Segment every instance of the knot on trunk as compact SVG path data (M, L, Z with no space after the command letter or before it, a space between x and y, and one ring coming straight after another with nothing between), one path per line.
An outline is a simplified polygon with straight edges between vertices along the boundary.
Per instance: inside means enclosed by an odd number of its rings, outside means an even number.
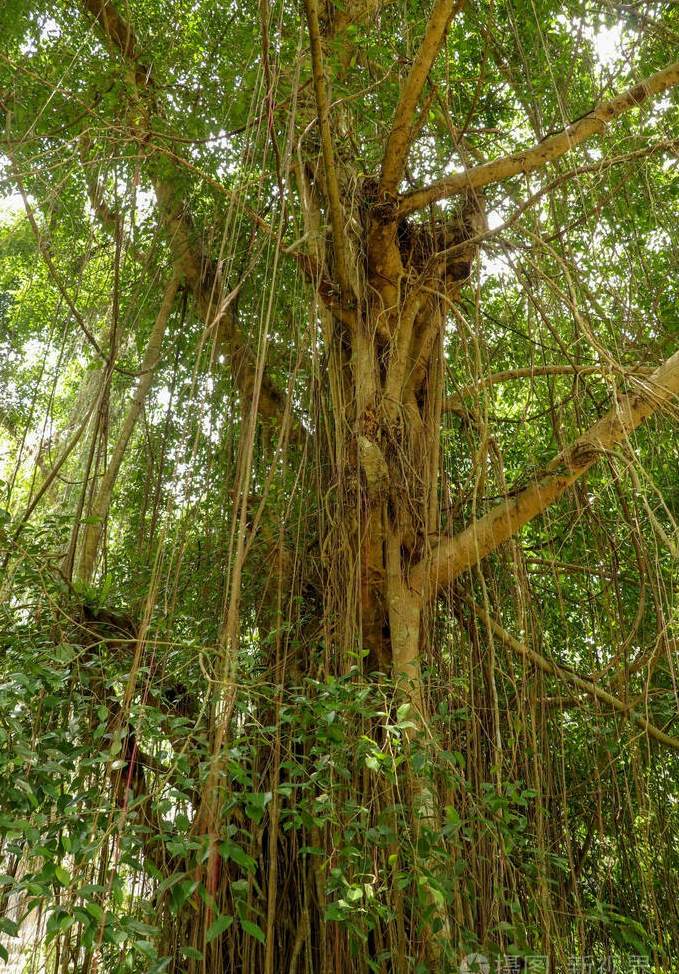
M370 177L362 182L360 204L363 215L369 215L376 222L382 224L388 224L397 222L400 202L397 194L379 191L379 183L376 178Z
M605 451L594 443L584 440L575 443L565 458L565 465L569 472L573 472L592 465Z
M377 496L386 493L389 483L389 468L380 447L372 440L360 433L357 439L360 465L364 473L369 497Z
M449 281L459 282L467 279L470 275L472 262L478 247L469 242L489 228L483 202L476 194L469 194L460 209L449 217L438 217L426 223L415 222L406 218L399 221L397 228L397 241L403 265L420 273L437 268L439 274Z

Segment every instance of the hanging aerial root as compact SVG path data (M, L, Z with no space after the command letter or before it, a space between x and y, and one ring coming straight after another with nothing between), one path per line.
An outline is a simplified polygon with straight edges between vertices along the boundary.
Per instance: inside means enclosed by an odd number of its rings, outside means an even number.
M649 736L668 747L679 751L679 739L667 734L640 714L633 711L626 703L590 681L583 678L572 671L546 658L530 647L516 639L489 615L485 609L468 599L469 604L475 615L481 619L492 633L500 639L503 645L515 653L530 661L542 671L556 677L560 680L571 684L600 702L623 714L635 723Z

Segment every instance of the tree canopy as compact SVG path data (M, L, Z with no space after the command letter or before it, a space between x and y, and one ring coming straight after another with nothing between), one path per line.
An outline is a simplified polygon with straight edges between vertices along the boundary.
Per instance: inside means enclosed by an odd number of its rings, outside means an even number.
M12 972L399 974L474 970L512 971L679 970L678 476L679 356L679 8L675 3L529 0L354 1L6 0L0 8L0 634L0 957Z

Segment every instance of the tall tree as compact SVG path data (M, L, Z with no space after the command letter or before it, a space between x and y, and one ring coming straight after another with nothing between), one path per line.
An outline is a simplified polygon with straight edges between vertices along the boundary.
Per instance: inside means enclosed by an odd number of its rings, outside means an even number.
M7 401L0 404L8 455L4 590L7 634L5 844L10 936L25 930L45 971L456 971L465 954L559 970L588 955L668 969L679 934L669 878L676 874L676 553L676 413L679 388L676 300L676 12L582 4L402 3L187 3L13 0L0 16L3 183L24 210L9 219L0 242Z

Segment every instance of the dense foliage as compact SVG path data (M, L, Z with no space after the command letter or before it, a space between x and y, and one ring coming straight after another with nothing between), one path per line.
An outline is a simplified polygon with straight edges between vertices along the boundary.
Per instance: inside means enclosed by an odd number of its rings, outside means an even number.
M12 972L242 972L452 972L477 952L497 971L679 970L678 624L679 188L678 5L536 0L415 3L408 0L285 3L200 0L6 0L0 7L0 634L0 957Z

